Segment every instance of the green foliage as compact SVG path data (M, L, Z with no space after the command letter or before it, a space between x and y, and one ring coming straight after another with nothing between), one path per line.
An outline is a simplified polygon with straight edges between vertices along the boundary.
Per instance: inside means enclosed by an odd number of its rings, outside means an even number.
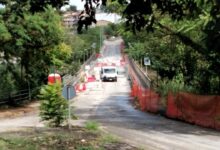
M58 67L62 67L60 66L64 65L64 61L62 60L66 60L70 58L72 53L71 47L68 45L64 43L61 43L54 48L52 54L53 52L53 64Z
M39 97L41 101L40 112L41 119L44 121L48 121L49 125L49 126L56 127L60 126L65 120L66 119L67 111L67 102L63 97L61 91L61 86L59 83L55 83L57 84L46 85L41 89Z
M174 94L178 93L179 92L191 92L195 93L196 91L193 87L186 85L184 81L184 77L183 74L179 74L176 76L171 80L164 79L161 81L160 81L159 85L156 90L160 95L161 97L161 101L160 101L162 105L166 107L167 101L167 97L170 92Z
M108 38L112 36L118 36L119 35L118 30L118 26L112 23L113 24L109 24L109 25L104 27L104 33L107 38Z
M0 50L0 54L3 55L2 60L6 62L3 66L9 71L12 76L13 82L18 86L17 89L26 89L27 81L31 82L31 88L34 88L43 84L46 83L48 73L51 66L57 65L57 68L61 68L62 65L64 65L64 60L71 57L71 50L69 46L64 43L64 29L61 23L61 19L58 13L50 6L44 7L44 11L41 12L31 13L28 8L29 8L28 2L26 3L20 3L18 4L16 0L12 5L7 4L4 10L0 12L0 18L2 19L0 22L0 38L2 41ZM16 9L12 9L12 8L16 6ZM19 72L17 69L14 68L19 68ZM26 84L19 84L24 83Z
M125 5L119 5L121 4L117 1L112 0L108 0L108 5L105 7L105 11L108 12L114 12L120 14L122 14L125 8Z
M159 94L163 97L167 97L168 93L171 92L175 94L181 91L188 91L192 90L192 89L185 85L184 80L183 74L179 74L176 76L171 80L165 80L167 79L162 80L157 89L158 93L161 93Z
M0 21L0 40L3 42L10 40L11 36L6 27L3 21Z
M88 121L87 123L86 121L85 127L86 129L94 131L97 131L99 127L99 124L96 122L92 121Z
M219 94L219 78L218 73L219 69L216 68L218 63L218 58L209 58L208 52L195 49L188 45L187 45L170 32L165 29L156 30L150 33L142 31L135 35L134 35L129 31L124 31L123 28L119 24L119 29L125 41L127 47L125 50L130 56L139 61L145 56L149 56L151 60L151 64L150 68L156 71L162 80L168 78L168 80L171 80L180 73L183 74L184 82L186 86L192 87L197 90L193 92L204 94ZM203 47L205 47L205 43L201 42L204 36L205 36L203 32L201 32L201 28L197 27L192 30L187 31L186 35L195 39L193 40L197 42ZM166 24L173 29L178 30L182 27L185 21L173 23L171 19L165 17L163 20L163 24ZM213 57L218 56L218 52L214 52ZM196 23L193 21L187 21L194 25Z
M125 143L124 143L112 135L100 132L91 132L87 130L84 129L86 128L74 127L70 128L72 129L53 128L55 129L48 128L50 129L45 128L41 129L42 128L31 128L20 131L17 131L16 134L13 132L6 132L1 134L0 141L0 149L3 150L15 150L13 149L20 150L37 150L41 149L56 150L67 150L71 149L78 150L100 150L111 149L111 150L115 148L118 149L125 149L125 147L128 147L128 149L134 149L136 150L137 148L131 146Z
M1 66L0 67L1 80L0 89L0 99L9 98L7 97L11 94L9 93L13 93L17 91L17 86L16 88L15 80L13 78L12 74L9 72L5 72Z
M68 4L69 2L69 0L51 0L43 1L35 0L31 0L30 5L31 6L30 10L33 12L43 11L46 6L51 5L52 7L57 9L58 10L63 6Z
M117 143L119 140L116 136L112 135L108 134L110 135L103 135L101 140L102 140L103 145L104 144Z
M219 34L220 28L220 18L219 14L220 10L219 8L220 4L219 1L189 0L191 1L171 0L164 1L160 0L145 1L143 0L136 1L114 0L109 0L109 7L118 3L125 7L123 14L126 26L120 29L120 33L122 33L128 47L126 50L130 55L136 59L139 59L143 52L147 52L151 58L152 62L152 68L158 71L161 77L171 79L180 72L184 75L184 79L187 85L192 86L199 92L203 94L219 94L220 88L219 76L220 72L219 68L220 64L220 52L219 54L220 42ZM133 36L128 30L128 29L133 31L137 35ZM143 46L145 50L138 50ZM113 8L108 10L116 12ZM141 47L135 43L141 43ZM143 31L148 31L147 33Z
M78 150L95 150L95 148L91 146L79 146L75 149Z

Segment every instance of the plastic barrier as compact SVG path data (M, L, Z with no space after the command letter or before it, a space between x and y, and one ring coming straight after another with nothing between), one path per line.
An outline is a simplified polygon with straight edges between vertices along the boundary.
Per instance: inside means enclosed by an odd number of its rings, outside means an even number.
M126 63L125 62L124 58L120 60L120 66L125 66Z
M103 56L99 53L96 53L96 58L99 58Z
M86 90L86 84L84 83L80 83L82 84L76 84L75 87L76 93L78 93Z
M205 127L213 128L219 130L220 130L220 96L205 96L192 94L188 93L180 92L175 95L171 93L168 94L167 101L166 115L171 118L183 120L190 123L199 125ZM141 82L138 82L138 77L132 69L128 65L128 72L130 76L131 82L132 80L131 95L133 97L137 97L141 110L156 113L159 111L159 103L160 99L159 95L155 92L148 88L144 88L140 86ZM126 62L128 62L128 58L126 55L125 58Z
M214 121L215 125L215 129L220 130L220 96L216 96L216 98L217 102L215 103L217 103L215 113Z
M87 78L87 82L95 82L96 80L95 76L88 76Z
M61 80L61 76L60 75L56 73L51 73L53 74L49 74L48 77L48 84L53 84L57 82L59 83L63 82Z
M79 84L77 84L76 83L75 88L76 93L79 93L80 92L79 88Z
M167 101L167 108L166 115L171 118L174 118L182 120L205 127L209 127L213 128L218 129L220 130L220 97L218 96L204 96L186 93L181 92L175 95L171 93L169 93Z
M131 94L132 97L136 97L140 106L141 110L144 111L148 111L153 113L157 113L159 109L159 99L160 99L159 95L155 92L149 89L146 89L138 85L138 84L135 79L131 77L132 81Z

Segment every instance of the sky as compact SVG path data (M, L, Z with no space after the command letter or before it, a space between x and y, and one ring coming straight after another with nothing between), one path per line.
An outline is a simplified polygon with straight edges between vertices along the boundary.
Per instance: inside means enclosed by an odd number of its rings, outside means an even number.
M70 1L70 5L74 5L77 6L78 11L79 10L83 10L84 6L84 4L85 0L82 2L82 0L68 0ZM0 8L2 8L2 5L0 5Z
M70 1L70 5L74 5L77 6L78 11L79 10L83 10L85 0L82 2L82 0L68 0Z
M100 13L98 14L96 14L96 19L99 20L104 20L102 19L112 22L117 22L120 18L121 20L121 16L116 15L112 14ZM77 6L78 11L79 10L83 10L84 6L84 4L85 0L82 2L82 0L68 0L70 1L70 5L74 5Z

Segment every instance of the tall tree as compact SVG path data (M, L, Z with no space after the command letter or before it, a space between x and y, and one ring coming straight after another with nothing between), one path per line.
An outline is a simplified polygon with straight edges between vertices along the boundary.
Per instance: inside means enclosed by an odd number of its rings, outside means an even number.
M69 4L69 0L39 0L41 1L37 0L32 0L30 1L31 9L32 12L43 11L46 6L49 5L50 5L58 10L60 10L61 7L65 5Z
M66 57L60 57L63 55L70 56L69 52L70 50L64 43L64 30L61 23L61 19L58 13L50 6L45 6L44 11L36 12L35 13L31 12L31 6L28 0L26 2L25 0L21 2L13 1L9 1L5 4L5 8L0 13L0 17L2 20L0 21L1 43L0 53L4 55L4 59L7 63L7 70L9 70L14 74L14 78L18 80L18 82L23 83L27 83L24 81L32 81L32 85L35 86L41 84L47 80L47 76L49 72L50 66L57 64L58 60L66 59ZM19 63L21 67L20 75L19 72L15 72L16 68ZM12 63L10 62L16 58L16 63Z

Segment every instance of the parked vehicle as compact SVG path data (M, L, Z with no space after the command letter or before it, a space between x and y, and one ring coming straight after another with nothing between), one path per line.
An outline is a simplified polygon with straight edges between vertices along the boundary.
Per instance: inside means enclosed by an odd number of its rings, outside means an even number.
M117 68L114 66L105 66L101 68L101 70L100 77L102 81L113 81L117 82Z

